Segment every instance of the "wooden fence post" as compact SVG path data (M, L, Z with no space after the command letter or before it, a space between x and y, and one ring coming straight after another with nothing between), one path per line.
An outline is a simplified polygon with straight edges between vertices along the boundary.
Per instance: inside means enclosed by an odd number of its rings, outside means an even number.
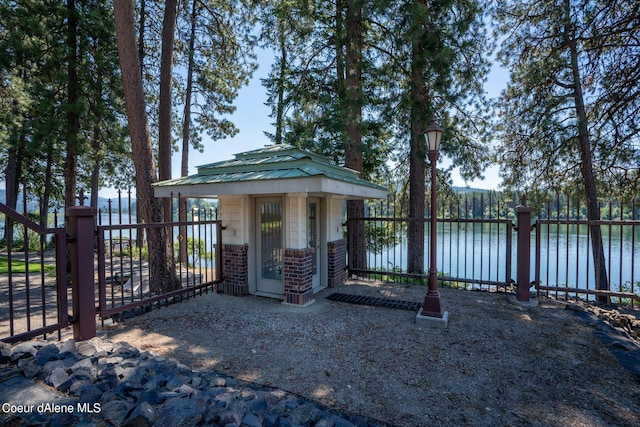
M96 210L87 206L68 207L68 236L70 247L70 256L72 289L73 325L74 339L78 341L87 340L96 336L96 315L95 298L94 263L95 220Z
M529 291L530 285L530 264L531 248L530 244L531 240L531 216L532 208L526 205L526 200L520 205L516 206L516 210L518 219L517 266L517 292L516 299L521 302L529 302L530 295Z

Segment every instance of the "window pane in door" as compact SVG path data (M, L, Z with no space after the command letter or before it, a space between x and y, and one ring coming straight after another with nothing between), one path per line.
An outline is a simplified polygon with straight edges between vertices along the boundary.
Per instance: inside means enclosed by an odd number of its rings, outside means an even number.
M282 280L283 262L282 202L260 202L260 242L261 264L261 274L263 279Z
M317 202L310 202L308 205L308 228L309 244L309 248L312 248L316 251L313 255L312 259L312 263L313 275L317 274L318 264L317 259L318 261L318 234L317 230L318 226L317 219Z

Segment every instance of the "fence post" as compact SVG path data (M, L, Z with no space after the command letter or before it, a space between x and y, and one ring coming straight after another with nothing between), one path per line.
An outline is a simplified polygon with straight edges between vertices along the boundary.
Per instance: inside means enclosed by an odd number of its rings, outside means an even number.
M526 205L526 198L521 204L516 207L518 222L517 228L518 232L517 255L517 291L516 300L522 302L529 302L530 294L529 295L530 281L530 260L531 252L530 248L531 236L531 216L532 208Z
M94 272L94 250L95 220L96 210L87 206L68 207L68 236L70 248L70 254L73 316L75 321L73 325L74 339L78 341L91 339L96 336L96 318Z

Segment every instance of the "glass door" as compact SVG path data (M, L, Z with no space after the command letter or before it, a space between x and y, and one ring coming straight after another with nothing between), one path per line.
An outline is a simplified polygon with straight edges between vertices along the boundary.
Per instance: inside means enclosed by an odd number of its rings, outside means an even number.
M257 199L257 206L257 258L258 272L257 291L270 294L282 295L284 291L283 282L283 238L284 234L283 225L283 204L281 200L267 199Z

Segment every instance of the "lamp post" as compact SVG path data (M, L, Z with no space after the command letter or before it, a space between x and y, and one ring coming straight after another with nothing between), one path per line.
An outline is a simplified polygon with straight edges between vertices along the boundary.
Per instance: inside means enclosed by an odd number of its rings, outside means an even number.
M428 285L428 290L425 296L423 306L418 315L420 317L445 318L445 328L446 326L446 317L442 310L438 288L438 283L436 261L436 231L437 227L436 190L437 185L436 180L436 162L439 157L439 149L444 129L436 123L435 118L432 118L431 123L427 128L425 138L428 145L428 156L431 166L431 201L430 258Z

